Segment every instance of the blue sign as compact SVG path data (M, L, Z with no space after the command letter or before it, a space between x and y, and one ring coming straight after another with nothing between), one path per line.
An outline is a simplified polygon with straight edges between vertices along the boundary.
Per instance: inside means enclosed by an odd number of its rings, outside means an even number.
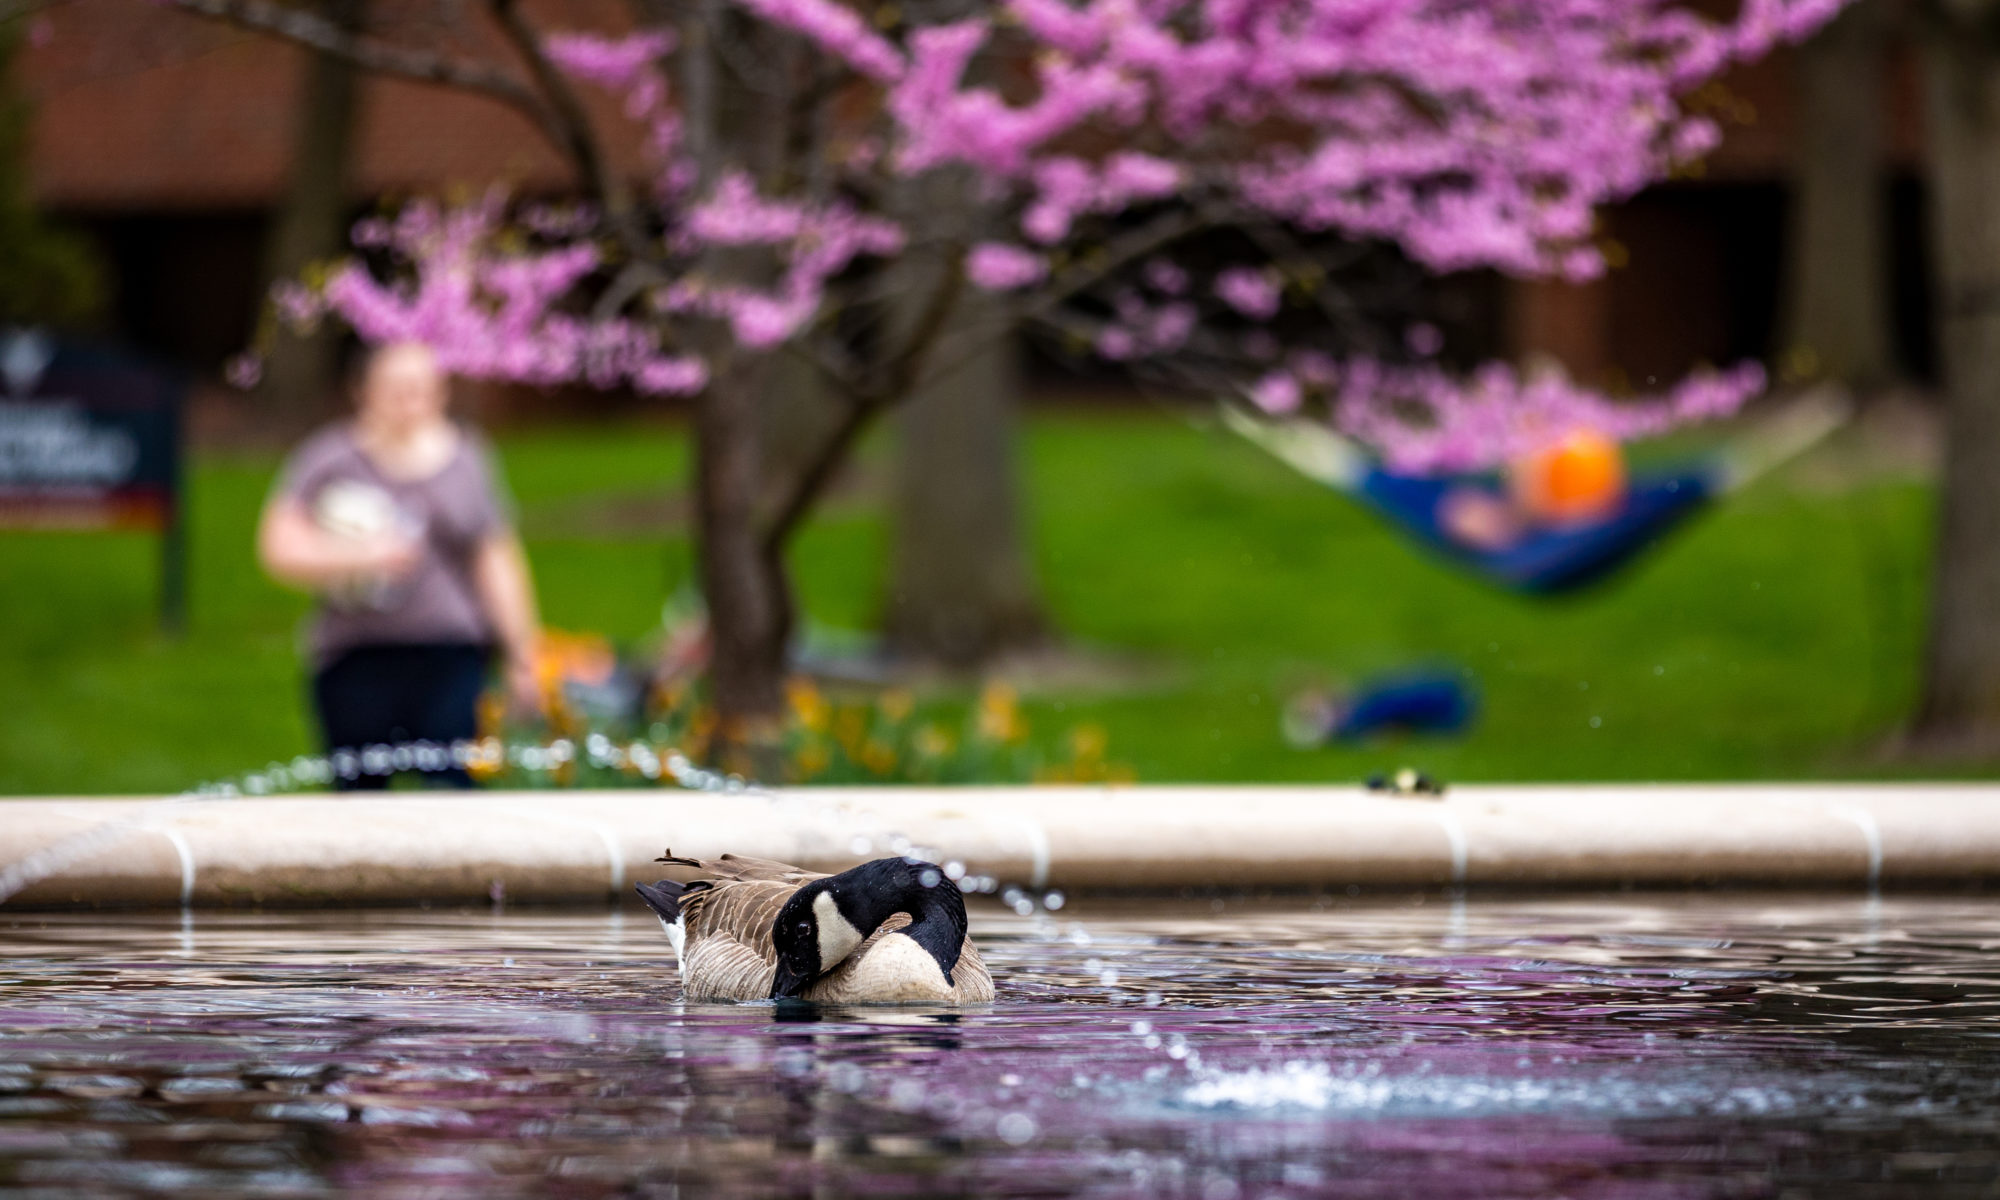
M184 547L181 525L181 380L172 373L125 354L58 340L35 330L0 331L0 528L136 528L158 530L163 537L163 612L169 625L178 625L183 611Z

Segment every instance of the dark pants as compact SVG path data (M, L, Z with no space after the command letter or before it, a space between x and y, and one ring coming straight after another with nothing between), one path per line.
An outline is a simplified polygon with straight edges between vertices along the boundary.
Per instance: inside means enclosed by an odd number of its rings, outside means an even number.
M379 790L389 786L389 771L350 773L339 768L344 764L353 770L356 758L367 758L367 747L427 742L447 752L453 740L475 738L477 731L476 705L487 681L490 653L487 646L463 644L364 645L345 652L315 674L311 686L328 753L336 760L335 787L339 790ZM421 775L430 786L466 788L473 783L463 768L439 762L434 751Z

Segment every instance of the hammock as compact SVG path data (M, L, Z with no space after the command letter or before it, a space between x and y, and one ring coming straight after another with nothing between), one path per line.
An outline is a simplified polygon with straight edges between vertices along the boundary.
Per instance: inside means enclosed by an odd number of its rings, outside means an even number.
M1616 571L1704 508L1717 491L1709 472L1698 469L1634 480L1616 510L1588 523L1532 527L1506 548L1486 549L1465 545L1440 527L1437 516L1443 497L1458 488L1477 487L1499 494L1489 480L1457 477L1417 477L1394 475L1377 468L1365 474L1356 493L1374 509L1422 543L1506 588L1532 594L1551 594L1581 588Z
M1498 586L1531 595L1553 595L1580 589L1617 572L1716 499L1815 444L1846 421L1850 407L1843 396L1824 390L1802 396L1713 462L1633 478L1621 503L1606 516L1584 523L1529 528L1516 542L1498 550L1471 546L1453 537L1440 525L1440 503L1448 493L1464 488L1482 488L1498 496L1499 488L1490 476L1466 475L1429 477L1395 474L1374 463L1360 447L1320 424L1253 417L1238 407L1224 405L1224 423L1305 475L1356 497L1413 539Z

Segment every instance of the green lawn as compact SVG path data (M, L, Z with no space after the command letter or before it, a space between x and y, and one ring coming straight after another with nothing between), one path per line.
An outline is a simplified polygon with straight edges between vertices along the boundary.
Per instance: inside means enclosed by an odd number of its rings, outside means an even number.
M1910 703L1921 634L1930 502L1922 486L1879 483L1838 494L1805 493L1774 479L1728 504L1599 592L1556 603L1499 594L1423 556L1347 501L1296 478L1246 446L1144 413L1038 416L1026 437L1035 549L1058 624L1079 645L1132 654L1161 668L1148 690L1031 696L1027 709L1038 736L1053 741L1079 720L1105 726L1113 755L1147 780L1345 780L1408 762L1452 780L1739 778L1899 774L1874 752ZM170 791L309 749L292 638L305 601L262 580L251 559L251 529L274 459L212 453L192 472L192 628L176 641L153 628L154 545L148 537L0 533L0 697L0 793ZM681 437L657 426L525 431L499 438L551 624L633 638L654 625L663 596L688 577L687 542L655 519L687 461ZM1296 686L1420 661L1460 664L1477 676L1485 711L1470 737L1304 753L1286 748L1278 732L1278 703ZM818 622L865 626L880 588L884 530L867 504L845 501L806 533L795 556L805 606Z

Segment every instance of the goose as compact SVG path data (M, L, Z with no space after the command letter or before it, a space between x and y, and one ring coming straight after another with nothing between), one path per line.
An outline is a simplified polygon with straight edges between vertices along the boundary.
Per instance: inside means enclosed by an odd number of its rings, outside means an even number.
M677 955L686 1000L697 1002L797 999L829 1003L865 1004L886 1003L977 1004L993 999L993 981L967 931L967 919L961 891L933 864L906 857L878 859L830 876L767 860L727 854L716 860L676 857L670 851L656 861L695 868L707 877L685 884L669 880L637 885L637 892L659 918Z

